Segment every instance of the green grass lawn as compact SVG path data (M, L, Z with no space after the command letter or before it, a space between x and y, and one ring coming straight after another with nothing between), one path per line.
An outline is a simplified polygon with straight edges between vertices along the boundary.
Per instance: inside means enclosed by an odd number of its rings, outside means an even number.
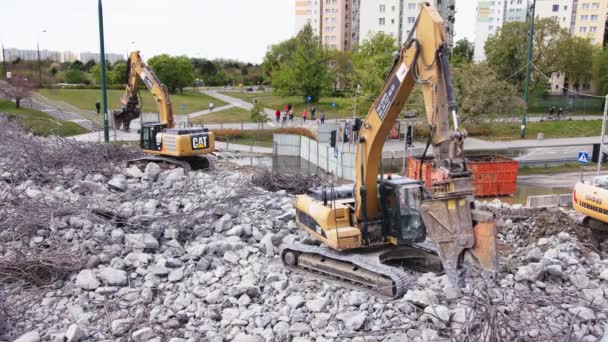
M519 168L518 173L520 175L550 174L566 173L571 172L581 172L581 163L566 163L566 164L557 166L539 167L534 167L524 166ZM585 172L593 171L597 170L597 163L589 163L583 167ZM608 165L606 166L602 166L601 170L608 170Z
M233 107L227 109L211 113L206 115L200 116L196 118L190 119L191 122L196 123L206 124L215 123L231 123L250 122L250 112L244 109L237 107Z
M230 143L246 145L252 145L264 147L273 147L273 134L276 131L270 130L244 130L239 133L237 137L232 137L228 138L221 136L216 139L219 141L229 141Z
M529 123L526 129L526 139L537 139L538 133L544 133L544 138L547 139L555 138L576 137L599 136L601 133L601 128L602 124L601 120L590 120L588 121L552 121ZM482 139L495 140L503 138L520 139L520 125L509 123L495 123L491 125L492 136L478 136Z
M43 112L20 107L19 109L15 108L15 103L1 99L0 100L0 111L7 113L9 117L13 118L22 122L27 128L31 132L36 135L45 136L53 135L60 136L71 136L86 133L89 131L77 124L69 121L60 121Z
M98 100L101 104L102 90L94 89L40 89L38 93L52 100L63 101L83 110L90 110L95 111L95 104ZM181 105L185 103L185 112L189 113L208 109L210 102L214 103L215 107L225 105L225 102L219 100L198 92L187 91L182 94L174 94L170 96L173 107L175 113L182 113ZM145 89L139 90L143 100L142 112L158 112L156 104L150 92ZM121 109L120 97L124 94L124 90L108 90L108 109Z
M307 107L305 99L301 96L287 96L283 97L272 95L268 93L225 92L221 94L242 99L252 103L255 98L267 108L283 110L284 106L291 103L294 107L295 117L300 118L302 111L308 109L310 119L310 110L313 106L313 104ZM353 113L354 101L352 97L322 97L320 101L314 105L317 108L316 117L324 110L327 119L352 117ZM363 104L360 97L357 104L357 112L360 114L366 114L370 106L371 102ZM336 108L332 107L332 102L336 102Z

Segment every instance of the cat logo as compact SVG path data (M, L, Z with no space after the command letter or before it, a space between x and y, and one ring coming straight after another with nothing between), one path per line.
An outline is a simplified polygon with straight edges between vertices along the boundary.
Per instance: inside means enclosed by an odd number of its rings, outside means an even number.
M192 148L193 150L202 149L208 148L209 146L208 138L209 138L207 134L202 134L204 135L198 135L192 136Z

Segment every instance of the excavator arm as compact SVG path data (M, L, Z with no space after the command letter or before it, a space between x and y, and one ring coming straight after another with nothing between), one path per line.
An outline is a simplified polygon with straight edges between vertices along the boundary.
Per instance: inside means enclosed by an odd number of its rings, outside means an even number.
M400 50L386 79L385 85L367 115L359 133L356 161L355 209L354 219L358 221L363 236L369 236L367 229L373 229L374 221L380 218L378 190L378 175L384 142L415 85L420 84L423 91L427 120L431 131L424 155L431 145L434 158L432 178L434 182L432 192L421 204L421 215L426 227L426 235L435 243L446 272L453 283L462 283L461 277L463 261L491 270L497 270L495 226L492 215L473 209L472 183L463 154L463 141L467 133L459 129L456 103L448 60L448 50L443 28L443 21L435 8L423 2L415 27L407 41Z
M141 102L138 95L138 87L141 80L150 91L157 104L160 118L160 123L166 124L168 128L174 128L174 121L172 105L167 87L163 84L143 60L138 50L130 53L127 65L127 83L124 95L121 97L122 109L113 113L114 121L118 127L122 126L124 130L128 130L131 120L138 118L141 113Z

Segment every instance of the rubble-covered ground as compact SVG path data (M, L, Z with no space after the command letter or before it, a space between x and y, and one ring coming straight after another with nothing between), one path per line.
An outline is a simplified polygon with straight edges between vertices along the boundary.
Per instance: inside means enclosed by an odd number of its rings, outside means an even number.
M0 325L0 340L37 341L352 341L601 341L607 321L608 261L602 251L587 245L587 231L576 223L576 215L566 210L529 210L495 201L483 205L496 214L500 229L501 271L493 277L470 269L467 289L452 288L444 275L420 274L414 287L401 299L387 300L311 276L290 272L281 265L277 255L279 243L305 239L294 223L294 196L283 191L269 192L253 185L249 176L219 164L214 171L185 173L180 169L163 171L153 163L142 169L121 167L131 153L119 146L85 145L25 135L13 124L0 120L6 130L0 138ZM57 146L69 146L68 155L56 156Z

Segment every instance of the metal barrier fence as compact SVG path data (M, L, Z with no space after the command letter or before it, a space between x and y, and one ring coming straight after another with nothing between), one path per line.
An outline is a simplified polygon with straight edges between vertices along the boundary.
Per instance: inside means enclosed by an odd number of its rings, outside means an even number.
M350 152L340 151L331 147L327 144L320 143L307 137L297 135L285 134L273 134L273 156L285 156L298 157L319 168L335 175L340 178L353 181L355 180L355 152Z

